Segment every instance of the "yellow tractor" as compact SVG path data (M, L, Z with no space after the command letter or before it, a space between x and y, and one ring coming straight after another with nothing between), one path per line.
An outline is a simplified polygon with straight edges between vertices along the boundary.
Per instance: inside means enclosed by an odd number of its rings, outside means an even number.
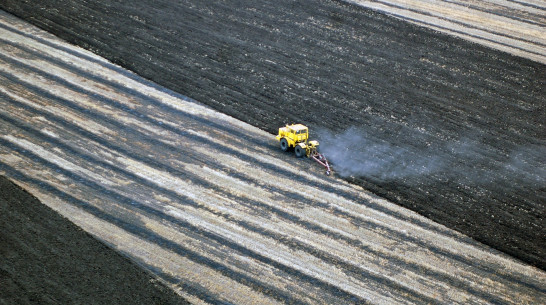
M308 127L301 124L293 124L279 128L279 132L276 138L280 143L280 149L286 152L291 148L294 148L296 157L300 158L305 156L313 159L328 169L325 174L330 175L331 170L328 162L324 156L317 151L319 145L319 141L309 141Z

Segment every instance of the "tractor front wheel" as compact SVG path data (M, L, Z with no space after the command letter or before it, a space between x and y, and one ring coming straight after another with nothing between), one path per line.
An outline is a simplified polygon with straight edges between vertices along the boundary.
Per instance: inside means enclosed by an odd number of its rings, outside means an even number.
M288 145L288 141L284 138L283 137L280 141L280 146L281 150L285 152L287 151L289 146Z

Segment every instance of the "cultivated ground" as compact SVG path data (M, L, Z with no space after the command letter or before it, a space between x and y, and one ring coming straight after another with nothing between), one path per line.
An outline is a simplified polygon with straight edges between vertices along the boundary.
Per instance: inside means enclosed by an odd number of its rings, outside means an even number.
M0 276L0 304L158 304L188 304L170 288L158 281L156 277L103 244L65 218L41 203L34 197L3 177L0 177Z
M520 58L435 32L371 11L339 1L229 1L137 1L44 1L36 2L4 1L3 8L69 41L88 49L149 79L271 133L287 122L303 122L314 130L326 129L325 134L340 133L356 126L359 144L330 142L328 152L350 150L350 154L332 156L341 168L353 168L352 163L344 166L346 160L356 158L356 163L373 162L371 172L367 166L355 172L340 172L353 177L351 181L487 244L544 269L546 260L544 241L545 192L544 187L546 70L543 64ZM530 2L527 6L532 26L543 25L544 7ZM510 7L491 11L509 16Z
M546 4L540 0L513 1L507 0L358 0L348 0L350 2L379 11L388 15L470 41L512 54L546 64L546 37L544 33Z
M525 265L446 228L336 178L326 178L315 165L280 154L270 134L195 104L184 97L145 81L93 55L60 42L6 15L2 23L2 171L72 221L140 263L193 302L271 303L276 302L467 303L542 302L545 290L543 272ZM304 7L297 2L207 3L138 2L137 6L114 2L95 4L82 1L49 7L46 1L36 4L9 2L4 6L64 38L83 45L158 82L270 132L289 120L303 122L320 131L323 148L336 164L337 175L544 269L544 66L338 2L318 1Z

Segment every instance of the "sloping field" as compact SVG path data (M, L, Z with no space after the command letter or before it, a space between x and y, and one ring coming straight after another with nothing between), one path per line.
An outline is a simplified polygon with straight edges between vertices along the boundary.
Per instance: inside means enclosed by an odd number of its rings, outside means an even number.
M42 1L2 1L1 7L70 42L90 50L142 76L270 133L286 123L301 122L320 132L321 145L335 164L338 174L374 193L540 268L546 269L545 222L546 140L545 136L546 72L544 64L544 8L540 1L403 1L373 1L382 11L436 29L432 30L342 1L313 0L237 1L123 1L46 0ZM482 43L490 43L517 56L437 32L437 28ZM245 147L250 144L241 140L236 145ZM265 149L261 144L248 149ZM535 61L520 57L532 55Z
M169 287L161 283L154 275L127 259L72 223L2 176L0 176L0 261L0 304L34 305L85 304L141 304L188 305L185 301Z
M350 0L350 2L388 14L409 22L430 28L496 49L546 64L546 2L538 0L517 1L509 0Z
M398 303L437 304L499 303L538 304L545 302L546 278L545 273L456 232L337 178L326 177L316 165L279 152L270 134L226 115L219 113L153 84L89 52L71 46L2 12L0 20L0 173L12 179L64 216L155 274L193 303L269 304L282 303L298 304L313 303L334 304L353 303L394 304Z

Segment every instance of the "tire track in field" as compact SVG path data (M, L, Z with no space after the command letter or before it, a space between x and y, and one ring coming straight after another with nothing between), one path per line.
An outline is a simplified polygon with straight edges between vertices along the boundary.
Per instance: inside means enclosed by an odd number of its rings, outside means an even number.
M0 76L0 172L22 185L48 205L100 239L116 248L152 272L192 302L254 304L279 303L365 303L382 304L405 303L513 303L542 301L546 290L544 273L521 263L452 231L337 179L324 177L321 170L308 162L294 159L278 151L271 135L162 89L118 68L91 54L69 46L7 15L1 15Z
M546 6L537 1L517 1L495 0L482 1L468 0L446 0L442 1L424 0L401 1L397 0L349 0L348 2L383 12L413 23L456 36L516 55L546 64Z

